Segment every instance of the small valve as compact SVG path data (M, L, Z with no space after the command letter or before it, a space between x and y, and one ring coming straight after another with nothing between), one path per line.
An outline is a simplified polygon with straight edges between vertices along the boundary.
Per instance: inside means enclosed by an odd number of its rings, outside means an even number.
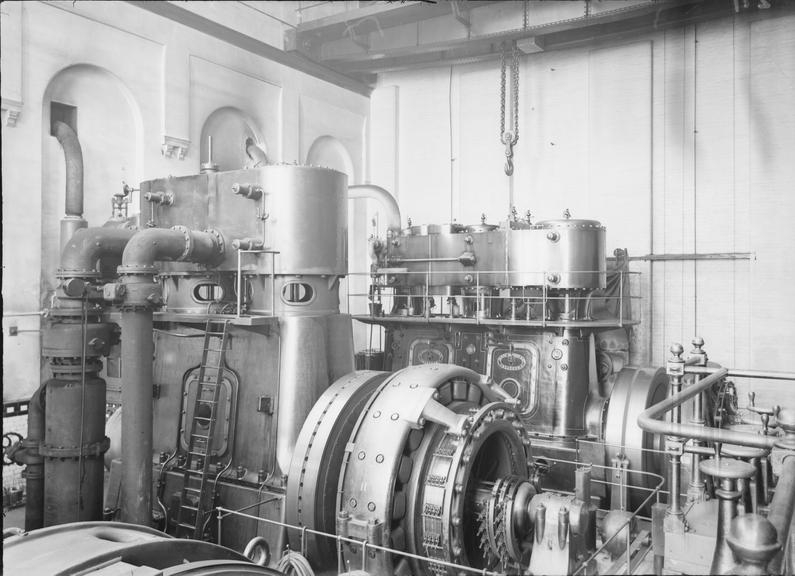
M567 220L571 218L571 214L568 208L564 210L563 215L564 219L568 219Z
M261 187L256 185L250 184L242 184L236 183L232 185L232 190L235 194L240 195L253 200L257 200L261 198L263 194L263 191Z
M154 204L159 204L165 206L169 206L173 205L174 201L174 197L172 193L167 193L162 191L160 192L148 192L144 194L144 199Z

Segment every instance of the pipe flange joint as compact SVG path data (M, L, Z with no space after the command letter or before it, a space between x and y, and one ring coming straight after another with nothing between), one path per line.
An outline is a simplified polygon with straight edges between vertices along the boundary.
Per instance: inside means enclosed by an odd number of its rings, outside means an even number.
M124 293L124 300L119 307L123 310L137 310L155 308L163 305L162 289L159 284L151 280L152 276L130 275L123 279Z
M184 226L180 225L175 225L171 229L182 233L184 238L185 246L183 251L181 255L174 260L181 261L185 261L189 257L193 250L193 240L190 229Z
M214 238L215 242L216 249L219 256L223 255L225 251L225 243L224 238L221 232L213 228L209 228L203 231L208 234Z
M74 278L87 279L93 279L100 278L101 274L97 270L83 269L69 269L59 268L56 272L56 278L61 279L70 279Z
M155 276L157 273L157 267L153 265L121 265L117 267L117 274L120 276Z
M78 446L58 447L42 443L39 447L39 454L46 458L74 459L83 458L101 458L105 452L109 449L110 443L110 439L106 436L100 441L83 444L82 449Z

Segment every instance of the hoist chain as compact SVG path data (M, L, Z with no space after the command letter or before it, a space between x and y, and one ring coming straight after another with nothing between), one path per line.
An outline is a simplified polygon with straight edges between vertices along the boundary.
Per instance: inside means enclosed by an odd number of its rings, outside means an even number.
M512 113L513 119L513 130L506 131L505 125L506 105L506 48L503 44L501 52L501 83L500 87L501 91L500 108L500 138L505 147L506 162L505 169L506 174L510 176L513 172L513 148L518 141L519 135L519 49L514 45L512 49L511 72Z

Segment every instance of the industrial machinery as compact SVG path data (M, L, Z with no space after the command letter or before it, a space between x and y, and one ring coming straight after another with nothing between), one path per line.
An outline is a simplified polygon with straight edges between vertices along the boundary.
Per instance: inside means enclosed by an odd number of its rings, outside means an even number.
M621 249L606 258L606 230L599 222L570 217L535 222L514 213L498 224L402 226L395 199L377 186L352 186L334 169L280 164L219 173L210 158L198 175L145 181L139 188L144 206L138 224L118 215L101 227L85 228L73 133L60 128L69 167L62 261L43 346L52 374L31 400L28 437L10 447L6 455L27 467L27 537L8 538L4 546L6 566L32 571L25 542L74 552L84 573L103 573L111 556L144 573L233 573L241 553L258 564L292 574L427 575L651 572L792 574L795 494L795 417L791 407L755 407L758 423L744 422L729 377L794 378L790 375L727 370L710 362L699 338L688 355L677 345L665 369L630 366L629 346L638 286ZM388 226L384 238L370 238L370 285L358 315L340 311L340 280L347 275L347 199L362 196L381 202ZM176 571L150 526L182 539L210 540L222 546L184 548L196 571ZM367 323L385 346L354 353L351 321ZM106 422L107 382L119 383L121 407ZM127 544L71 547L68 536ZM148 527L124 529L95 522L104 518Z

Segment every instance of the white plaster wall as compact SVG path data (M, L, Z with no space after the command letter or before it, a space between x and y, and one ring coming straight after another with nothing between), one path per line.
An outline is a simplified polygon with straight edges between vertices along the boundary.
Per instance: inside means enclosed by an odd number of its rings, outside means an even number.
M342 138L353 160L355 178L365 178L364 137L369 110L368 99L260 57L123 2L3 2L1 10L3 127L2 131L3 233L3 401L26 398L39 383L39 318L19 314L38 311L57 262L53 253L58 233L57 222L63 209L63 155L57 142L49 136L49 116L44 114L47 87L61 70L80 64L109 71L117 83L103 83L89 71L63 86L50 87L78 106L78 127L86 159L86 210L90 225L100 225L110 211L110 198L125 178L130 184L157 177L197 173L201 159L198 139L207 116L222 106L235 106L255 121L268 145L268 154L274 161L300 162L311 143L301 137L321 133ZM262 19L268 39L282 33L284 25L276 19ZM164 142L185 146L184 158L163 155ZM317 104L301 110L300 98L312 98ZM32 331L9 337L9 326ZM121 103L119 94L126 94L130 101Z
M393 186L404 213L415 222L478 222L482 212L493 224L505 219L512 204L523 214L529 208L536 219L559 217L567 207L575 217L596 218L607 226L608 250L626 247L631 255L706 252L754 252L754 260L634 263L633 268L644 273L642 323L634 332L633 355L636 362L662 365L674 340L688 344L693 335L704 336L711 359L731 367L794 371L795 314L790 309L795 296L795 193L795 16L790 12L778 16L729 18L645 35L629 40L524 56L521 61L520 132L512 180L503 174L504 150L499 140L499 61L383 74L371 98L371 174L380 175ZM757 390L761 402L795 405L795 388L740 382L742 391Z

